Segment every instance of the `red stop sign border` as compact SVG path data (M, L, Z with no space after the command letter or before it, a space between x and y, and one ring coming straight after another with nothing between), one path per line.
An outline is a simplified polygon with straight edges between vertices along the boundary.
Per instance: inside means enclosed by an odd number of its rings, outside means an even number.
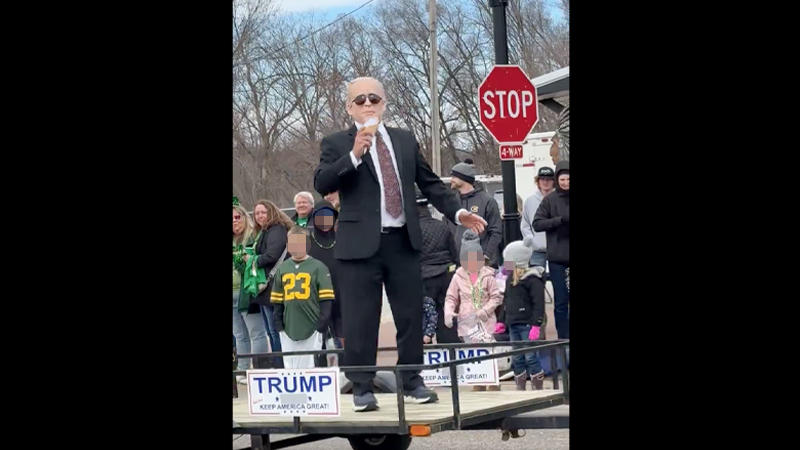
M520 144L524 142L539 120L538 99L538 95L537 90L523 69L518 65L495 65L480 84L478 90L479 120L484 127L492 136L498 144L504 145L513 144ZM490 90L494 90L495 84L498 80L501 72L506 71L503 75L507 79L510 73L508 69L520 71L516 76L522 75L532 90L534 98L533 105L533 109L535 113L535 119L528 118L526 119L485 119L483 112L483 92ZM521 139L518 140L511 140L507 138L510 133ZM526 88L529 86L520 86ZM501 86L507 88L509 86ZM521 129L524 133L520 132Z

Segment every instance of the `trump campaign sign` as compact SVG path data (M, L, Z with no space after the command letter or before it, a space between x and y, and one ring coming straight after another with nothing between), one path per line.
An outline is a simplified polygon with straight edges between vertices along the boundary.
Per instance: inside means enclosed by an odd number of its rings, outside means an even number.
M499 385L497 362L496 358L473 363L462 364L457 366L458 385L480 386ZM451 386L450 368L424 370L420 374L427 386ZM426 349L424 353L424 364L429 365L443 363L449 360L448 349ZM482 356L491 354L491 349L483 348L472 348L464 350L460 349L456 350L456 360Z
M251 370L247 371L248 398L250 414L256 416L322 416L335 417L340 415L339 367L333 368L305 369L273 369Z

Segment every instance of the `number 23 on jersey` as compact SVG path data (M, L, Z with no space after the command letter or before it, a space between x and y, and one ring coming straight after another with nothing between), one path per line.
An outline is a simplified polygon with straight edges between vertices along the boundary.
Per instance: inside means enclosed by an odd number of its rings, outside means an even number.
M282 276L282 282L284 289L284 300L306 300L310 298L310 292L311 276L310 274L301 272L302 273L287 273Z

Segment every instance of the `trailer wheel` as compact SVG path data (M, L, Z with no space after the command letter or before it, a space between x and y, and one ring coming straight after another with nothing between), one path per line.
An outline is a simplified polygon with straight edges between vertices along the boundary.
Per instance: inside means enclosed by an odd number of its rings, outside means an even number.
M412 438L408 435L398 435L392 434L390 435L357 435L352 437L348 437L352 450L407 450L411 444Z

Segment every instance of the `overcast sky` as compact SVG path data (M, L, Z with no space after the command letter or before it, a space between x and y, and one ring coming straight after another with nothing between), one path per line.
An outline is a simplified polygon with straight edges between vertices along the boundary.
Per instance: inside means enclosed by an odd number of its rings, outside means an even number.
M355 8L365 3L368 0L278 0L278 4L280 8L286 11L303 11L315 9L321 12L335 11L342 10L342 12L346 12ZM377 0L374 4L381 0Z
M333 17L339 14L345 14L357 8L368 1L366 0L277 0L278 6L283 10L289 12L295 12L315 10L326 15ZM555 2L549 1L550 10L556 18L561 18L563 15L559 9L555 6ZM377 4L383 1L392 1L390 0L376 0L369 4L367 8Z

